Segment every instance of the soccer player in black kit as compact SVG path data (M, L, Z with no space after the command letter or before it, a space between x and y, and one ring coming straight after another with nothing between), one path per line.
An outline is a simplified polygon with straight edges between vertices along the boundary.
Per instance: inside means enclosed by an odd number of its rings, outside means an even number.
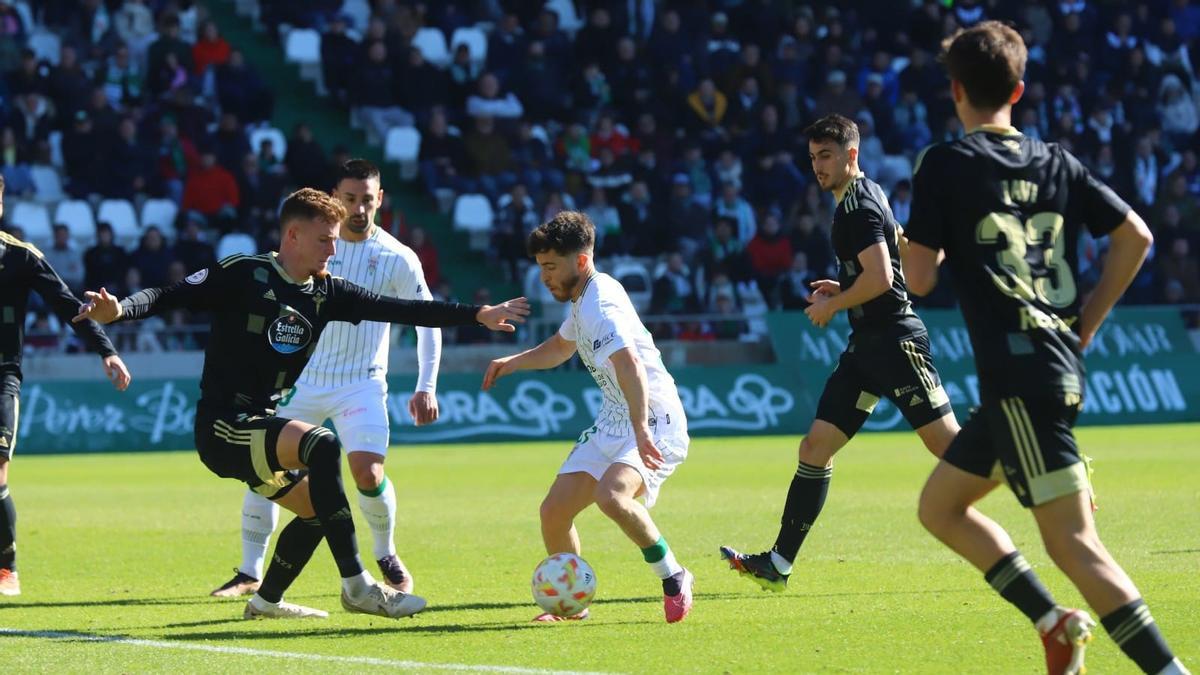
M830 235L838 263L838 280L813 281L814 292L806 313L814 325L824 329L837 311L847 311L853 332L834 372L830 375L818 404L815 421L799 446L799 467L789 487L778 537L771 551L744 555L725 545L719 550L732 568L767 590L783 592L799 549L823 507L832 475L832 458L863 425L881 398L886 397L898 408L932 454L940 457L960 430L932 360L926 327L910 306L900 260L898 228L882 189L861 173L857 164L859 133L854 121L833 113L816 121L806 130L813 169L822 190L832 191L838 199Z
M1095 624L1085 611L1059 607L1001 527L972 506L1005 479L1021 504L1032 511L1049 555L1085 598L1115 642L1145 673L1186 673L1165 643L1137 588L1103 546L1095 527L1088 474L1071 431L1085 396L1081 353L1141 265L1153 239L1143 220L1064 148L1026 137L1011 126L1011 107L1021 96L1027 51L1017 31L990 20L957 34L946 41L943 56L957 113L968 133L961 139L932 146L917 161L911 217L901 246L905 274L912 292L926 295L936 284L939 261L948 265L973 346L980 387L980 406L967 421L928 480L920 500L919 518L929 531L983 572L989 584L1030 619L1042 636L1050 675L1082 672L1085 645ZM1111 244L1098 285L1082 305L1075 281L1077 238L1085 225L1095 237L1108 236Z
M30 291L36 291L46 304L67 324L75 314L80 302L72 293L36 247L0 231L0 596L15 596L21 593L16 563L16 511L8 486L8 467L16 449L20 407L19 403L22 378L21 363L24 341L25 319ZM74 331L90 350L100 355L107 375L119 391L125 391L131 379L129 372L101 327L93 321L72 324ZM0 217L3 213L4 179L0 175Z
M230 256L211 268L199 270L172 286L144 290L119 301L104 289L88 293L77 319L92 318L102 323L138 319L179 307L209 312L213 328L206 352L195 424L196 445L202 462L217 476L240 479L261 494L294 512L297 517L282 530L261 587L244 608L245 619L325 617L325 612L284 602L281 597L325 537L342 579L341 603L346 610L396 618L422 611L426 600L377 582L362 568L351 515L341 480L341 446L329 429L274 416L279 398L294 385L328 322L367 320L430 326L486 325L489 329L510 332L529 312L524 297L493 306L401 300L377 295L326 272L346 212L341 203L323 192L305 188L287 197L280 210L280 252L254 256Z

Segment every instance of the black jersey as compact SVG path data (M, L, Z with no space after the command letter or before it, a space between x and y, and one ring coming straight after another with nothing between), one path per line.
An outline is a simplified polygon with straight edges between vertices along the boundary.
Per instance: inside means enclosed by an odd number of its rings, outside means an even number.
M122 319L138 319L175 308L202 310L211 314L211 334L206 351L201 384L201 404L214 409L273 414L276 403L294 384L312 354L325 327L331 321L357 322L365 320L438 327L472 325L480 307L455 303L402 300L376 294L338 277L326 276L299 283L288 276L272 253L254 256L233 255L214 266L196 272L171 286L144 290L121 300Z
M955 141L931 146L917 162L911 218L905 234L912 241L935 250L944 248L952 279L972 341L982 393L991 397L1053 391L1079 392L1083 373L1076 327L1081 302L1076 288L1077 241L1083 225L1095 236L1105 236L1123 222L1131 208L1111 190L1091 175L1076 158L1059 146L1031 139L1010 128L986 127Z
M62 322L70 325L91 351L105 357L117 354L100 325L90 320L71 324L71 319L78 313L81 303L72 293L37 248L6 233L0 232L0 375L11 374L19 378L25 331L25 321L30 290L36 291Z
M838 280L843 290L849 288L863 271L858 256L862 251L881 242L886 244L893 273L892 287L884 293L860 305L848 309L848 314L854 337L881 335L892 337L904 337L924 332L924 325L912 309L904 279L898 247L898 227L882 188L874 182L860 175L851 179L834 213L831 238L838 265Z

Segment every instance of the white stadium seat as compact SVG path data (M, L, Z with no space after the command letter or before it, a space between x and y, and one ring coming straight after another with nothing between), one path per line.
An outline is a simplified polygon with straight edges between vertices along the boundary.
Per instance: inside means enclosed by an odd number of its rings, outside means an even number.
M389 129L385 143L385 159L399 163L401 178L405 180L411 180L417 176L417 161L420 149L421 135L419 131L412 127L394 127Z
M492 230L494 222L494 213L490 202L486 196L481 194L464 194L457 198L454 205L452 218L455 229L467 232L470 236L470 249L478 251L486 250L490 246Z
M62 146L63 132L58 130L49 132L48 139L50 150L50 159L53 166L59 169L63 169L65 165L62 152Z
M487 35L477 27L463 27L455 30L451 37L450 46L451 56L456 51L459 44L466 44L470 53L473 62L479 64L486 62L487 48Z
M152 226L158 227L167 239L174 239L176 230L175 223L178 211L175 202L169 199L148 199L142 205L140 222L143 229Z
M645 265L631 260L619 260L614 263L611 275L621 283L636 308L640 313L649 310L653 286L649 271Z
M367 0L344 0L340 11L351 19L348 28L356 31L361 34L365 34L369 26L370 19L372 12L371 3Z
M554 12L559 16L559 28L572 36L586 24L578 15L575 8L573 0L549 0L545 3L544 8Z
M301 78L308 81L318 82L318 89L324 89L319 85L322 78L321 55L321 38L320 33L312 29L294 29L287 34L285 45L285 57L287 62L299 65Z
M47 246L52 240L53 235L49 211L45 205L32 202L17 202L12 207L10 216L12 224L21 228L24 234L24 239L39 246Z
M35 187L35 200L44 204L54 204L65 198L59 174L52 166L35 165L30 168L30 174Z
M253 237L246 233L232 232L221 237L216 248L216 255L219 260L234 254L257 255L257 244Z
M252 152L257 155L260 150L260 144L262 140L267 139L272 140L276 155L281 161L286 156L287 144L286 136L280 130L273 127L264 127L252 130L249 135L249 139Z
M420 28L412 39L412 45L420 50L426 61L439 68L445 68L450 63L450 54L448 50L444 34L439 28Z
M47 31L37 31L29 35L27 46L34 51L39 60L45 60L54 65L58 65L60 57L61 47L61 39L56 35Z
M114 238L118 245L130 247L136 243L140 234L136 213L132 204L128 200L120 199L106 199L101 202L97 210L96 219L100 222L108 222L113 228Z
M66 200L59 203L54 214L54 223L67 225L72 239L85 247L90 246L95 242L96 225L91 206L86 200Z

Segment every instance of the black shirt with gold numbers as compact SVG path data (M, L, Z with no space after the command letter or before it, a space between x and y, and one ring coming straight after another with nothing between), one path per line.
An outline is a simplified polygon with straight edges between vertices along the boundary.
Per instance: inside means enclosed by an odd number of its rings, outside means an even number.
M91 351L105 358L117 353L112 344L99 324L90 320L72 324L71 319L77 314L81 304L35 246L0 231L0 376L11 375L21 379L20 367L25 336L25 323L30 291L36 291L47 305L64 324L70 325Z
M138 319L177 308L205 311L211 315L211 335L207 346L201 384L201 404L212 409L257 414L273 414L278 400L291 388L308 362L326 325L332 321L358 322L364 320L436 327L474 325L480 306L452 303L402 300L379 295L343 279L327 275L298 282L289 277L272 253L254 256L234 255L209 268L199 270L170 286L143 290L122 300L122 320Z
M982 396L997 397L1056 392L1081 393L1083 369L1076 330L1081 300L1076 285L1078 239L1084 226L1097 238L1108 234L1123 222L1131 208L1062 147L1027 137L1011 128L987 126L956 140L931 146L917 160L911 216L904 233L909 240L934 250L943 249L973 346Z

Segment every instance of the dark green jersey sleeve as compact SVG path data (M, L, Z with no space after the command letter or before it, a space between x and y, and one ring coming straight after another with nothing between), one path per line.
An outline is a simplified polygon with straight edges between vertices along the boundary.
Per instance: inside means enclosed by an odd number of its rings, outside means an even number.
M117 353L111 342L99 324L93 320L89 320L73 323L72 318L78 314L82 302L73 294L45 258L31 250L26 250L31 274L30 285L62 321L71 327L88 348L102 357L108 357Z
M1078 212L1089 232L1096 237L1106 236L1122 224L1132 208L1103 182L1095 178L1085 166L1070 152L1060 148L1068 175L1070 199L1072 203L1069 208L1078 209Z
M175 309L181 308L196 311L218 311L236 268L218 265L197 271L172 285L146 289L133 294L121 300L122 314L119 321L142 319Z
M849 243L856 256L875 244L887 242L887 229L882 214L876 207L863 205L843 215L839 226L848 228Z
M476 324L476 316L481 306L436 301L406 300L377 294L339 277L334 277L331 281L333 292L327 301L327 320L356 323L366 320L417 326L440 327L467 326Z
M904 234L910 242L920 244L936 251L942 249L946 243L946 222L942 204L937 198L945 183L941 174L942 154L938 146L930 146L917 159L913 182L912 201L909 221L904 228Z

